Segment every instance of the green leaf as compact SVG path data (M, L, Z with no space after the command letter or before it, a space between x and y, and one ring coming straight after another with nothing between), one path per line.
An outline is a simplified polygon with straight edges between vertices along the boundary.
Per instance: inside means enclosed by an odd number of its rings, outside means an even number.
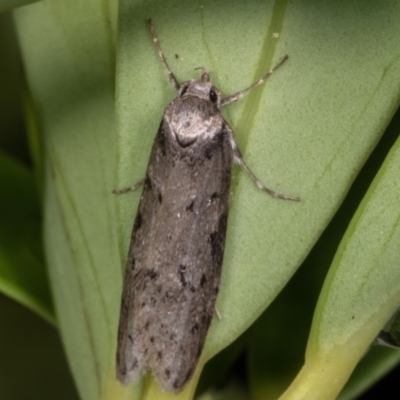
M399 104L400 65L398 61L400 37L400 1L377 4L371 1L337 2L255 2L205 1L201 3L175 1L121 1L118 42L116 49L118 63L115 75L116 1L50 0L18 9L15 13L27 78L44 140L46 153L45 228L46 250L59 325L68 358L82 399L155 398L159 393L157 384L148 379L127 389L114 380L114 362L122 275L132 224L140 194L132 193L113 199L111 189L131 185L143 177L151 146L165 107L175 96L154 48L145 20L151 16L170 66L180 81L200 76L192 69L201 66L207 67L214 82L226 96L242 89L258 79L286 54L291 58L268 82L222 112L234 130L245 160L261 181L274 190L302 197L301 204L274 199L258 191L242 170L236 168L218 308L223 319L213 321L195 378L178 398L192 398L203 364L248 328L286 284L327 225L346 194L353 180L375 146ZM114 78L118 81L114 98Z
M394 349L381 346L372 346L370 350L366 353L357 366L352 374L350 379L344 387L337 400L348 400L356 398L359 394L364 392L367 388L375 383L399 363L400 355L398 349Z
M110 391L115 381L114 365L122 274L116 231L116 220L113 194L115 171L114 58L114 45L116 34L116 2L82 1L55 1L42 2L16 10L15 15L28 82L43 133L46 152L45 227L45 238L50 277L61 335L77 386L82 399L99 399ZM123 391L116 387L114 393Z
M400 210L398 203L400 196L400 185L398 179L400 172L400 139L398 139L385 161L353 219L342 241L325 282L318 304L307 349L305 365L292 385L281 399L309 399L312 392L313 398L335 399L359 360L363 356L374 339L385 324L397 309L400 303L400 272L398 266L400 262L399 250L400 244Z
M41 219L40 207L33 174L14 160L0 153L0 186L3 190L0 199L0 291L29 308L54 325L55 319L43 251Z

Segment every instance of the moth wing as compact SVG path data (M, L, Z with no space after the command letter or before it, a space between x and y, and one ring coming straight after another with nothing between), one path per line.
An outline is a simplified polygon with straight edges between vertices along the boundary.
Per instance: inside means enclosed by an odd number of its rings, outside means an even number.
M207 144L194 144L178 157L170 147L166 152L174 158L168 162L174 168L166 168L168 176L157 183L157 176L149 176L153 187L162 196L154 195L161 200L155 224L154 240L151 245L146 265L151 268L142 291L138 294L138 304L146 303L143 320L136 326L138 339L141 343L141 352L147 352L147 362L157 380L164 390L176 392L181 391L194 372L205 342L208 329L214 313L217 294L219 289L221 268L223 259L231 178L232 151L227 131L223 129ZM165 125L165 136L168 137L169 126Z
M137 292L143 288L147 270L146 257L146 251L150 245L147 241L151 236L151 232L157 229L155 217L158 213L159 203L148 177L148 172L157 168L164 172L168 164L164 144L163 126L164 122L162 120L153 145L140 202L132 231L131 240L123 283L117 346L116 369L117 379L125 385L137 380L149 367L144 354L141 351L140 339L137 327L142 316L136 314L135 302L137 301Z
M124 281L117 353L117 378L125 384L138 378L149 367L163 389L168 391L179 392L191 377L201 354L213 314L220 281L220 275L224 249L231 175L232 152L227 129L222 129L209 143L193 143L189 148L182 149L170 140L172 136L167 122L162 122L156 137L149 162L143 192L134 226Z

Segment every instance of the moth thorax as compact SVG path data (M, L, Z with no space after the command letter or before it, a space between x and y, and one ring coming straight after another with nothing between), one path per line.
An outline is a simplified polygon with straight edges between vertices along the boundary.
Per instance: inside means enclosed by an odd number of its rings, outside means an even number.
M169 121L171 129L180 145L183 147L189 146L199 140L211 140L222 128L223 120L219 114L214 113L207 107L203 107L199 104L199 107L192 107L182 112L176 112L171 115ZM198 100L199 103L205 103L203 100ZM184 107L179 111L183 111Z

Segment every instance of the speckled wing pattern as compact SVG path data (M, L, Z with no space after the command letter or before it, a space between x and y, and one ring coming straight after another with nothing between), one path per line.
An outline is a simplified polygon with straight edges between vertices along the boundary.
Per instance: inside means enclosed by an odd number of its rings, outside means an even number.
M219 287L225 240L233 154L228 132L229 128L219 112L217 106L199 99L189 97L185 99L179 98L170 104L165 113L154 142L144 183L143 191L133 229L124 281L118 337L117 364L117 377L124 384L137 379L149 368L164 390L179 392L191 377L198 362L215 308L215 303ZM179 140L179 133L171 118L188 109L211 123L210 131L213 135L183 142ZM187 118L177 115L182 120L187 122Z

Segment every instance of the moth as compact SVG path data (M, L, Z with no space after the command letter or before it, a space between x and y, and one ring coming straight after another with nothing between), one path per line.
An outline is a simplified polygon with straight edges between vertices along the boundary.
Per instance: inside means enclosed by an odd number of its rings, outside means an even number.
M163 390L179 393L190 379L199 360L214 311L219 288L227 225L232 163L237 163L248 173L258 188L277 198L298 201L297 197L280 194L266 187L258 180L245 163L239 150L232 130L220 113L220 108L237 101L254 88L264 83L269 76L288 59L287 55L260 80L241 92L222 98L219 90L212 84L205 68L201 68L201 78L179 83L169 68L162 51L151 20L147 21L159 56L177 96L166 108L153 144L145 178L132 187L113 192L123 193L143 185L143 191L133 228L123 286L118 335L116 366L117 379L124 384L134 381L150 369Z

